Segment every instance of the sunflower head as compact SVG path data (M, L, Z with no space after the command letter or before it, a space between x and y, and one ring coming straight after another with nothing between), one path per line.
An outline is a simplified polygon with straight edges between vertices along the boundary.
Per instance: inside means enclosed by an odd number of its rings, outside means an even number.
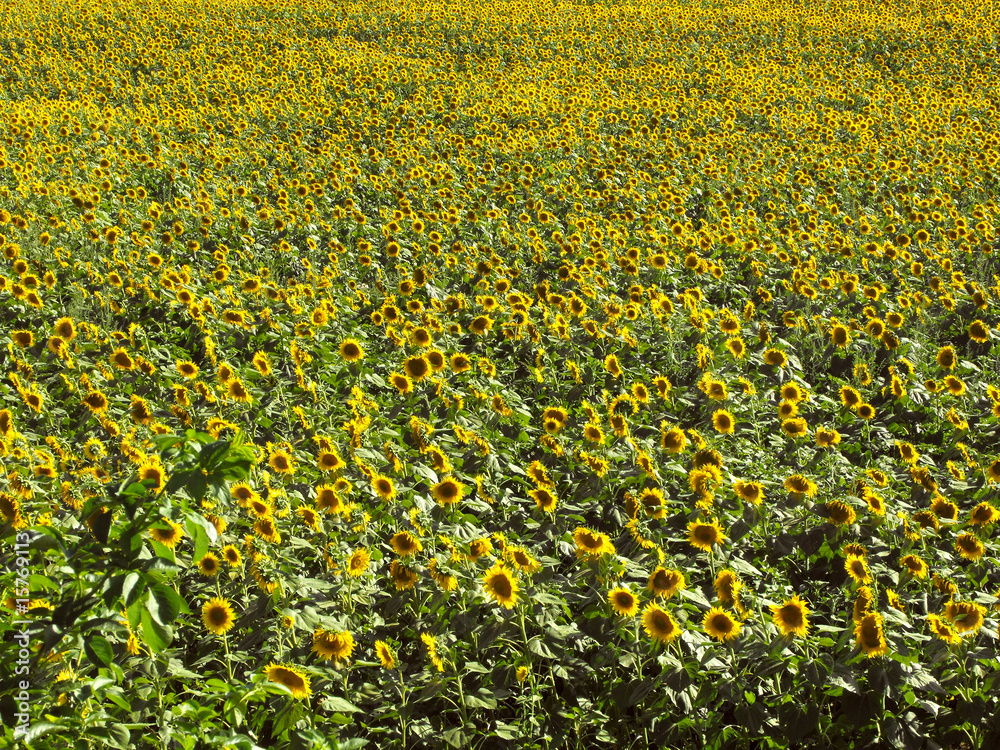
M707 633L712 637L720 641L726 641L734 639L738 637L742 628L742 623L724 610L718 607L712 607L705 616L703 621L703 625Z
M217 635L224 634L234 626L235 619L232 607L228 600L216 597L211 599L202 606L202 620L204 627L212 633Z

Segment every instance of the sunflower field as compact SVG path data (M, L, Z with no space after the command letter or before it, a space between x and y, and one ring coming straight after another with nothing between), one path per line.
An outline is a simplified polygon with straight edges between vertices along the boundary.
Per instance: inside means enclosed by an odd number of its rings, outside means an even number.
M0 676L1 747L277 750L383 748L994 748L1000 746L1000 163L1000 6L968 0L774 0L473 0L120 0L7 0L0 15Z

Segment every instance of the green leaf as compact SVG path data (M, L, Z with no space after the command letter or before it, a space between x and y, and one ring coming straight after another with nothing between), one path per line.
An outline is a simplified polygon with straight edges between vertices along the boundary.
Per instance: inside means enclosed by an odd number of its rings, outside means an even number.
M114 655L112 647L108 640L99 635L91 635L86 638L84 645L84 650L88 657L95 666L102 667L108 667L113 661Z
M157 653L169 646L172 640L172 630L153 619L147 602L147 607L141 610L141 623L143 636L151 651Z
M126 614L130 628L134 631L138 628L141 622L141 613L144 611L141 599L137 598L134 602L126 608Z
M196 563L201 560L207 552L209 547L209 537L202 525L194 522L189 515L186 525L187 530L192 538L194 546L193 559Z
M19 737L23 743L28 744L38 738L61 728L59 725L49 722L37 722L30 725L24 733L19 735Z
M152 587L145 606L153 619L161 625L168 626L172 624L181 611L189 610L186 603L180 595L171 587L161 582Z
M347 713L359 712L362 710L345 699L333 696L329 696L323 700L324 707L332 711Z
M130 739L130 733L128 729L121 724L111 724L108 728L108 741L115 747L124 749L128 747Z
M145 585L139 573L133 571L126 575L122 583L122 596L127 607L134 603L145 589Z

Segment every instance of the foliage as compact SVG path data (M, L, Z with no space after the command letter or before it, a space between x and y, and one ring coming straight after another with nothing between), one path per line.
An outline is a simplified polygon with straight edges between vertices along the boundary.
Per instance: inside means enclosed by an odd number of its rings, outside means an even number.
M30 644L28 745L35 748L482 747L990 747L998 743L1000 346L998 316L996 14L992 9L925 0L873 7L853 3L402 3L124 2L111 7L57 0L7 3L0 34L0 492L4 649L17 654L22 622ZM20 681L15 657L0 662L0 711L10 740Z

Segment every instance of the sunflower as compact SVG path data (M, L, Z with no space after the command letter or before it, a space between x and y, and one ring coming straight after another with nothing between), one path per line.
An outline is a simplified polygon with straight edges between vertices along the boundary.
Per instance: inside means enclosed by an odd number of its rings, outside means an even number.
M944 385L951 395L958 397L964 395L966 392L967 388L964 382L959 378L953 375L949 375L944 378Z
M773 348L768 348L763 355L763 362L768 365L783 368L788 364L788 359L786 354L780 350Z
M800 474L794 474L786 479L783 484L784 488L790 493L803 495L807 497L813 497L816 493L818 489L816 484L806 477Z
M756 482L746 482L741 480L734 483L734 491L741 499L756 506L760 505L764 497L764 491L762 485Z
M389 379L391 383L397 390L401 394L407 394L412 392L413 388L413 383L408 376L398 372L394 372L389 375Z
M856 513L851 507L842 501L838 500L827 501L825 505L828 516L828 523L838 526L850 526L856 519Z
M514 606L518 598L519 586L517 581L510 570L499 562L486 571L482 579L483 585L487 595L503 608L509 609Z
M461 373L471 370L472 365L471 360L467 355L460 353L456 353L450 357L450 365L454 373Z
M606 554L614 554L615 548L608 536L602 533L593 531L584 527L578 527L574 532L573 537L576 547L576 553L578 558L596 559Z
M884 629L882 617L878 612L865 614L857 624L854 631L857 639L859 649L869 658L880 656L887 654L889 649L884 634Z
M273 515L273 507L267 502L258 497L253 497L245 505L246 508L254 518L261 518Z
M738 637L742 628L742 624L728 613L724 610L718 607L712 607L706 614L703 620L703 626L708 634L712 637L720 641L726 641L734 639Z
M384 641L380 640L376 640L374 644L375 652L382 667L388 670L396 668L396 659L395 654L391 647Z
M307 698L311 693L310 681L303 671L288 665L272 663L264 669L268 681L282 685L289 689L294 699L300 699Z
M314 531L319 532L321 529L321 524L320 517L313 508L305 506L301 506L296 509L296 512L306 526Z
M380 498L387 502L393 500L397 494L395 487L391 479L381 474L376 474L371 480L371 487Z
M994 484L1000 484L1000 459L995 459L986 467L985 472L989 483Z
M482 336L492 329L494 323L493 319L488 316L483 315L475 318L470 325L469 330L471 330L474 334Z
M621 617L633 617L639 612L639 598L627 588L618 587L608 591L608 600L614 612Z
M815 432L815 440L817 445L822 448L826 448L838 445L842 439L841 433L834 429L828 429L821 425Z
M393 549L400 557L404 558L412 556L423 550L422 542L407 531L401 531L392 536L389 541Z
M788 436L794 438L800 438L808 435L809 430L807 422L801 418L785 419L781 425L782 431Z
M977 560L984 555L984 547L982 542L973 534L969 532L965 532L957 536L955 543L955 547L961 557L973 561Z
M344 361L355 362L364 358L365 354L365 350L358 341L352 338L347 338L339 345L339 354Z
M664 505L665 501L663 491L657 488L648 488L643 490L638 499L639 504L649 516L659 519L664 517L665 513L665 509Z
M857 407L857 413L860 418L867 421L873 419L876 415L876 410L871 404L863 403Z
M466 486L451 477L447 477L431 487L431 493L437 503L442 506L452 505L459 502L465 493Z
M114 367L125 370L132 370L135 366L135 361L124 348L118 346L109 357L109 361Z
M415 383L419 382L425 378L431 371L431 366L426 356L420 355L407 358L403 363L403 369L407 377Z
M736 420L732 413L724 409L720 409L715 411L712 417L712 422L713 426L718 433L729 434L734 433Z
M863 398L857 390L849 386L842 386L839 390L839 397L844 407L854 409L860 406L863 402Z
M336 451L330 450L320 450L317 460L317 466L322 471L334 474L346 467L346 464Z
M273 544L280 544L282 540L281 535L272 517L267 516L259 519L253 524L253 530L258 537Z
M649 577L646 588L652 593L654 597L662 597L668 599L681 590L686 588L686 582L684 574L678 570L674 570L658 567Z
M710 553L713 551L714 546L723 544L726 538L718 522L713 520L711 523L695 522L691 522L688 526L688 542L697 549Z
M669 643L680 635L681 629L670 613L666 611L655 603L651 602L645 606L642 616L642 622L645 632L651 639L663 643Z
M269 458L268 464L276 473L290 475L294 473L296 469L294 459L288 450L282 449L277 449L272 452Z
M365 573L369 566L371 558L367 550L363 548L357 548L348 559L346 568L348 576L355 577L359 577Z
M228 544L222 548L222 557L231 568L234 568L242 562L243 562L243 556L237 548L230 544Z
M504 557L510 565L524 573L532 574L541 569L541 565L524 547L507 547L504 551Z
M260 498L256 491L252 489L248 483L244 482L236 482L230 486L230 493L242 506L246 507L251 500L259 500Z
M313 636L312 651L318 655L321 660L332 660L336 662L345 662L349 659L355 647L355 642L352 634L347 631L333 633L317 628Z
M138 466L137 473L140 482L150 482L150 490L157 491L161 490L166 482L166 474L163 468L158 462L152 461L145 461Z
M530 491L529 495L535 500L537 508L545 512L551 513L555 510L558 500L558 498L552 490L546 487L540 487Z
M943 369L950 370L954 369L958 361L956 353L953 347L949 346L945 346L940 348L936 356L936 361L939 367Z
M262 377L267 377L271 375L273 371L270 361L266 353L262 351L257 351L252 358L252 365Z
M605 436L599 425L592 423L588 423L584 429L584 438L589 442L595 444L601 444L605 441Z
M914 577L920 579L925 579L928 574L928 567L925 561L917 555L910 554L903 557L900 561L903 567Z
M847 327L838 324L833 326L831 329L831 339L834 345L840 348L844 348L847 347L851 340L849 329Z
M661 447L671 453L679 453L684 451L687 441L682 429L678 427L672 427L662 431L661 436ZM662 423L660 428L663 429Z
M743 585L737 574L731 570L725 569L718 573L713 584L717 597L723 604L732 605L737 603L739 596L739 592Z
M984 623L985 611L982 606L974 602L957 602L951 601L946 606L944 616L952 625L958 633L963 634L967 632L976 633L981 629Z
M990 329L988 325L982 321L977 319L970 324L968 330L970 339L978 343L984 343L990 339Z
M429 657L433 665L439 672L443 672L445 668L445 663L440 657L437 652L437 644L436 639L432 634L424 632L420 636L421 640L427 648Z
M1000 518L1000 511L988 502L984 501L971 510L969 516L969 523L972 525L990 525Z
M619 378L623 373L616 355L610 354L604 359L604 366L607 372L615 378Z
M207 601L202 608L202 620L204 627L212 633L217 635L224 634L234 626L235 622L233 610L229 601L223 598L215 597Z
M416 585L418 578L417 573L403 565L399 561L393 560L390 566L390 574L393 580L396 590L401 591L411 589Z
M218 556L211 552L207 552L198 563L198 568L201 575L208 577L214 577L219 572L221 565Z
M166 526L158 526L151 529L150 534L151 538L169 548L173 549L184 535L183 527L168 520L164 519L163 522Z
M844 565L844 569L855 582L859 584L867 584L872 582L872 577L869 571L867 563L864 557L854 554L847 554Z
M778 416L783 420L791 418L798 414L798 406L797 402L785 399L781 401L778 408Z
M949 645L955 645L961 642L961 637L955 628L939 616L935 614L930 614L927 618L928 627L935 636Z
M10 334L11 339L17 348L26 349L32 347L34 343L34 335L32 331L22 329L12 331Z
M346 508L334 486L323 484L316 487L316 497L315 504L317 509L328 514L337 514L345 512Z
M781 606L771 606L772 618L774 623L784 636L794 635L805 636L810 628L808 617L810 611L807 603L795 594L791 599L786 600Z

